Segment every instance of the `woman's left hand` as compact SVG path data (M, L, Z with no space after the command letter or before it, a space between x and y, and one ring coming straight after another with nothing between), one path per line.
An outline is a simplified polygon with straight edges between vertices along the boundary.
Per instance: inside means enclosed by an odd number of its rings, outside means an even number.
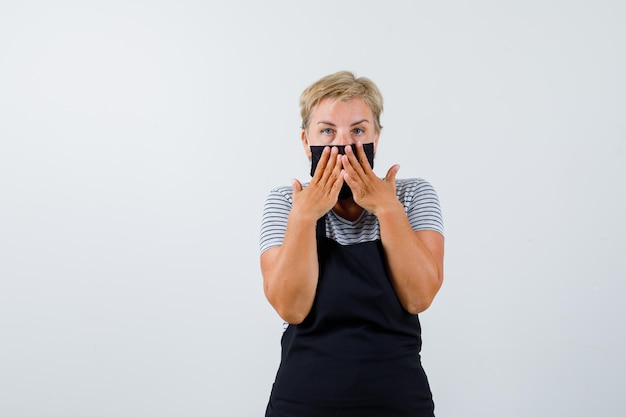
M443 282L443 237L439 232L431 230L413 231L402 205L396 195L395 178L399 168L397 164L392 166L383 180L376 176L368 162L362 144L358 143L350 147L346 146L342 161L344 179L352 190L355 203L376 216L379 220L381 241L385 252L392 284L403 307L411 314L417 314L425 310L432 302Z
M375 175L368 161L362 144L358 142L354 145L346 146L345 153L342 157L342 161L344 172L344 179L351 189L354 201L364 209L375 215L379 211L392 204L398 204L399 202L396 195L395 182L396 175L400 168L398 164L393 165L388 171L384 179L381 179ZM353 148L356 147L356 155Z

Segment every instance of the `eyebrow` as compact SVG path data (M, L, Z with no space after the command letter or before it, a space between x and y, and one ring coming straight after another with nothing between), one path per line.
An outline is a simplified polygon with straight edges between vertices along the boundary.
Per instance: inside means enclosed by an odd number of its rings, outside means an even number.
M364 119L357 122L351 124L350 126L354 126L363 123L369 123L369 120L365 119ZM320 121L316 123L319 124L324 124L332 126L336 126L335 124L327 121Z

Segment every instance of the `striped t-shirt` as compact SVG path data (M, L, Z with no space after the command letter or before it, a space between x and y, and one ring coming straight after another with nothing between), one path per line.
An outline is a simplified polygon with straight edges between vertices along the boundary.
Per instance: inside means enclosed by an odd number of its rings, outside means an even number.
M443 234L443 224L440 206L437 194L431 184L422 179L396 179L396 192L398 199L402 202L410 224L413 230L434 230ZM293 189L289 186L283 186L271 190L265 202L260 233L260 252L282 244L287 225L287 219L293 203L292 196ZM349 221L338 216L331 210L325 215L326 231L326 236L342 245L348 245L380 239L380 229L378 219L371 213L364 210L360 217L354 221Z

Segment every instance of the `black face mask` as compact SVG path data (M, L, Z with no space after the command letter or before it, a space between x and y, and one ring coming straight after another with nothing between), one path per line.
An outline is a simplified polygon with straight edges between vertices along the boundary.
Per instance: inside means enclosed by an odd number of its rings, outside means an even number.
M321 157L323 151L325 147L330 145L326 145L324 146L309 146L312 154L311 159L311 168L310 175L313 176L315 172L318 163ZM371 167L373 168L374 164L374 143L363 144L363 149ZM344 181L338 197L341 200L346 199L352 197L352 191L349 187ZM345 145L338 145L333 147L338 147L339 154L345 154ZM352 150L355 150L354 145Z

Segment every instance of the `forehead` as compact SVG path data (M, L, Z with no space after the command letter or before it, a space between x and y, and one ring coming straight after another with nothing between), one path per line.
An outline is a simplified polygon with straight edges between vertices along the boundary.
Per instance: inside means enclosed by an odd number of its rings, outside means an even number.
M327 98L320 101L312 110L312 121L340 121L345 119L351 122L355 119L372 121L373 114L367 103L362 98L354 98L347 100L340 100Z

